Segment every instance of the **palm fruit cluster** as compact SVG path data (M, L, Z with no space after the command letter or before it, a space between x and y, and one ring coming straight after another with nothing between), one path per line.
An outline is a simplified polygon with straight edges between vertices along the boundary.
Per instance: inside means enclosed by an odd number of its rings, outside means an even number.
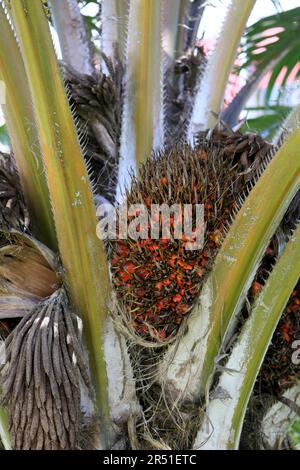
M119 152L119 140L121 124L122 92L122 66L116 51L114 61L102 55L106 65L107 73L95 70L94 75L83 75L70 68L65 68L65 74L66 86L69 92L69 102L75 113L79 135L82 140L82 145L86 159L91 169L90 175L94 185L94 191L113 203L115 193Z
M133 179L131 188L127 195L127 205L144 203L150 213L151 204L199 204L204 204L205 235L203 248L199 250L186 250L186 244L190 242L184 236L180 239L162 239L154 240L150 238L135 240L129 239L111 241L111 258L112 276L118 299L123 303L130 326L139 336L163 340L170 337L176 333L183 320L195 303L204 279L209 270L220 247L227 225L236 206L237 196L245 190L244 152L248 149L249 154L247 161L256 162L255 148L258 158L262 158L261 151L266 155L270 148L269 144L258 146L250 134L244 141L248 141L248 148L245 144L242 156L233 149L230 153L225 145L222 149L219 140L199 136L198 144L195 150L186 145L180 145L170 150L156 155L144 165L140 172L139 179ZM239 149L241 136L237 133L230 142L231 147L235 139ZM171 216L171 226L174 222Z
M228 158L233 157L233 162L239 166L239 171L244 182L251 181L256 175L257 171L276 150L276 147L266 141L259 134L235 132L230 129L231 128L221 127L216 127L212 130L208 130L198 133L197 140L200 144L205 139L209 138L215 148L217 148L224 158ZM239 186L241 181L239 178L236 185Z

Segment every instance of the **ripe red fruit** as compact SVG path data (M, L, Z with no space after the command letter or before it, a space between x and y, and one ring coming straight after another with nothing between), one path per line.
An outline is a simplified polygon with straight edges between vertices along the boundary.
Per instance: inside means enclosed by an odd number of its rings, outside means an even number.
M255 281L252 286L251 291L252 295L255 297L259 294L262 289L262 287L260 283L256 281Z
M136 273L139 277L143 279L147 279L148 278L150 274L148 270L144 268L138 268L136 271Z
M122 280L122 281L126 283L127 282L131 280L132 279L132 275L123 271L121 271L119 272L119 276Z
M182 299L182 295L178 294L177 294L173 297L173 301L177 303L181 301Z
M111 261L111 265L114 267L117 267L120 263L120 259L119 257L115 255L112 259Z
M124 268L126 272L132 274L136 269L136 267L134 263L130 261L124 264Z
M193 268L193 266L192 265L181 260L177 260L179 261L177 262L179 266L186 270L192 270Z
M128 246L126 242L120 241L119 241L115 244L117 245L116 249L118 254L123 257L127 257L129 255L130 251Z

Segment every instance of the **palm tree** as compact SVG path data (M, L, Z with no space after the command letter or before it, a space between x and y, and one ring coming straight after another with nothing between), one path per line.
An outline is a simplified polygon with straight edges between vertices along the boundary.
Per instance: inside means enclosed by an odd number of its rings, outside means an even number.
M5 358L1 374L0 436L5 449L128 449L239 449L243 427L254 425L245 410L254 409L256 378L272 386L285 376L268 349L274 333L283 356L288 354L291 341L298 334L300 257L299 206L300 163L298 153L300 133L297 128L275 145L266 142L258 135L234 131L220 119L226 86L246 24L256 0L230 1L216 50L207 59L196 38L205 2L198 0L101 0L101 53L94 53L90 30L86 28L77 0L57 1L2 0L0 4L0 77L6 88L4 111L12 152L1 156L1 178L0 319L3 323ZM125 200L129 207L142 203L148 214L152 204L178 204L203 205L206 228L203 247L186 251L189 239L158 238L100 240L97 235L96 205L110 202L121 212ZM275 397L286 403L283 391L294 386L299 370L291 367L290 375ZM58 64L49 27L50 21L56 28L64 60ZM239 116L235 108L226 118L231 125ZM283 348L279 331L288 336ZM242 446L250 445L243 436Z

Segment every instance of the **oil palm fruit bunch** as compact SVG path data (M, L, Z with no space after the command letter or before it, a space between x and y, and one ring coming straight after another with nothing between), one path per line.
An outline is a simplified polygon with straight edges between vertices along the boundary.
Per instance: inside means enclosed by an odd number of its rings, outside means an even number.
M227 81L243 30L255 1L231 1L216 50L207 58L194 40L205 2L157 0L101 0L101 51L91 55L90 40L76 0L49 0L47 10L43 1L3 0L0 4L0 77L7 89L3 109L13 152L1 169L0 321L5 322L5 359L1 369L0 435L4 447L22 449L127 448L238 448L246 408L273 334L282 315L295 310L295 291L299 277L299 226L285 240L245 318L242 308L273 237L299 189L299 130L295 130L282 145L274 147L257 135L235 132L219 120ZM161 216L154 220L159 236L100 241L98 237L95 201L110 201L120 213L122 206L142 205L148 216L152 205L188 205L191 215L203 203L204 215L204 245L192 251L185 248L194 241L199 227L192 224L189 236L175 238L176 217L170 214L170 236L164 236ZM50 18L57 31L63 59L58 63L49 29ZM140 214L126 211L128 228ZM139 226L141 232L150 228L148 217L145 226ZM220 76L219 64L224 60L224 75Z
M244 193L245 182L255 177L259 168L273 149L271 145L263 141L259 136L235 134L225 129L223 131L215 129L210 136L207 132L197 135L198 143L194 149L187 145L178 145L166 152L153 155L141 169L139 179L133 179L126 200L128 207L143 203L147 208L148 226L140 229L148 232L149 236L140 240L117 240L111 243L111 261L113 280L119 301L125 304L126 320L137 333L145 337L167 339L176 333L186 314L190 311L197 300L202 285L211 267L236 209L238 200ZM171 207L177 204L182 210L176 213L170 213L171 239L162 237L163 224L168 222L159 211L155 216L157 220L151 219L151 207L154 203L160 208L163 203ZM194 219L190 238L185 233L179 240L175 239L176 231L176 217L180 219L180 224L184 224L184 214L183 207L190 204ZM204 230L203 223L196 225L195 212L198 204L203 204L206 235L204 245L196 249L189 249L189 245L198 239ZM150 237L151 225L156 222L159 226L160 236L156 241ZM132 220L133 213L128 219L129 227Z

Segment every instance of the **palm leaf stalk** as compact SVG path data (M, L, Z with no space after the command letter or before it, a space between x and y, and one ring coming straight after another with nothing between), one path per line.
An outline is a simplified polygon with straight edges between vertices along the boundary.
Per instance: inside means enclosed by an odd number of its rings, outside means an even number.
M128 18L128 0L103 0L101 4L101 15L102 23L101 27L102 31L101 38L101 51L108 57L114 57L115 48L118 47L119 54L122 60L125 60L126 50L126 33Z
M194 100L201 81L206 64L206 58L202 47L198 46L196 39L199 25L202 15L204 7L203 1L199 0L191 2L190 0L178 0L176 3L171 0L165 0L163 4L163 44L166 57L164 61L166 66L166 78L164 87L165 91L164 99L165 113L165 145L171 148L175 143L185 139L186 134L194 104Z
M163 9L164 13L163 22L163 40L164 50L167 56L168 67L172 65L176 56L176 44L177 26L179 22L179 13L181 0L174 0L176 1L168 0L163 0Z
M188 133L189 140L192 141L192 136L201 130L212 127L217 123L219 115L223 107L223 103L225 91L228 82L228 78L235 60L238 46L249 16L255 4L255 0L247 0L242 3L237 0L233 0L229 6L224 24L218 39L217 44L209 59L205 73L202 79L201 86L196 96L195 103Z
M176 30L177 30L175 46L175 57L178 58L186 50L187 42L188 19L190 11L190 7L191 3L190 0L181 0L179 6L178 18Z
M66 273L66 280L72 303L75 309L83 318L85 339L89 350L89 358L98 407L102 416L103 445L107 446L109 412L108 408L106 368L102 349L103 327L107 310L107 296L109 289L109 282L104 251L96 235L96 215L89 178L81 152L75 128L60 74L52 43L48 24L42 5L34 5L30 2L11 1L12 14L20 42L32 98L36 113L37 126L42 150L61 257ZM53 80L50 85L48 78L51 74Z
M76 0L61 1L57 0L51 0L49 4L51 11L51 16L60 41L62 55L64 62L78 72L85 74L92 74L93 70L92 59L92 55L88 36L82 15L81 15L79 6Z
M120 200L126 186L129 182L129 170L136 172L140 164L151 155L151 151L160 148L163 144L164 139L163 114L163 95L162 28L162 0L150 0L146 2L139 0L132 0L130 4L127 43L126 71L124 97L123 118L121 138L117 200Z
M204 0L163 0L164 22L163 34L164 40L164 48L170 61L170 65L173 65L176 60L189 49L193 49L195 47L198 29L204 8Z
M32 225L38 236L52 248L57 246L54 224L49 199L49 193L43 169L43 163L36 128L35 117L31 101L29 87L20 51L18 47L11 27L2 4L0 4L0 19L1 23L0 40L0 75L5 83L6 91L6 103L4 110L17 166Z
M187 31L186 48L193 48L196 43L199 26L201 21L205 6L205 0L195 0L190 3L190 9L188 14Z
M80 69L75 70L68 56L65 57L65 65L64 72L68 89L70 93L69 100L70 104L75 110L80 136L80 129L86 129L85 142L85 159L91 166L91 178L93 182L94 198L96 204L115 200L115 196L122 101L121 91L122 87L122 59L124 59L125 29L127 18L128 1L103 2L101 11L102 17L102 71L93 70L91 74L82 74ZM109 316L105 325L104 355L107 367L110 415L113 424L110 428L110 441L114 448L126 448L127 444L123 428L127 421L134 421L140 412L139 405L136 398L135 383L125 339L115 328ZM61 7L59 2L56 7Z

